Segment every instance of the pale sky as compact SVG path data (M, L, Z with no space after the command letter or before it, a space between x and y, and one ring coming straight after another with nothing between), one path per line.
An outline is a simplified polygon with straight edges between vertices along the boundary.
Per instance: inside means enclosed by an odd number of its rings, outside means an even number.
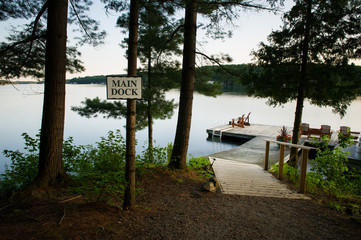
M253 49L257 49L258 44L262 41L266 41L267 36L273 30L279 29L282 24L281 17L281 13L277 15L273 13L264 11L258 12L249 11L247 12L242 12L243 16L238 19L235 23L237 25L233 30L233 35L231 39L217 40L208 39L201 31L198 31L197 38L197 48L208 55L212 55L222 53L228 53L233 59L232 64L248 63L252 61L250 54ZM101 23L101 27L105 29L108 35L105 40L105 44L96 48L88 46L79 49L82 53L82 60L86 66L86 71L78 74L68 74L67 78L82 76L100 75L117 74L124 73L127 66L126 58L124 56L125 50L120 47L119 44L125 36L120 33L120 29L115 26L116 21L118 17L115 12L107 16L101 11L101 7L97 7L96 14L92 16ZM293 1L291 0L286 0L288 3L285 8L289 8ZM202 20L198 15L198 23Z
M242 12L242 16L235 22L236 26L233 30L233 37L229 39L219 40L208 39L201 31L198 31L197 39L198 41L197 48L208 55L212 55L222 53L228 53L233 59L232 64L250 63L253 59L250 55L251 51L258 49L258 44L262 41L266 41L267 36L274 30L279 30L282 23L281 19L282 13L276 14L271 12L263 11L257 12L249 11L247 12ZM112 12L106 15L102 5L95 1L95 5L91 9L90 15L95 19L100 22L100 29L106 30L107 36L105 40L105 44L97 47L87 46L80 47L78 50L82 53L81 59L84 63L86 70L81 73L71 74L67 73L67 79L83 76L119 74L125 73L127 65L126 58L124 57L125 49L122 49L119 44L126 36L120 33L121 29L116 27L116 21L118 17L117 13ZM7 30L14 21L0 22L0 31L1 29L0 40L2 41L6 35ZM286 0L284 10L290 9L293 4L293 0ZM71 38L71 30L69 27L68 34ZM201 16L197 19L201 22ZM357 65L360 65L360 60Z

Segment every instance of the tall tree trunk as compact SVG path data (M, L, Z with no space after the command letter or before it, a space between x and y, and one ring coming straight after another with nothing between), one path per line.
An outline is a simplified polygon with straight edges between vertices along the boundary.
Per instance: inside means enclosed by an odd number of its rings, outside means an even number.
M295 116L293 129L292 144L299 144L299 135L300 127L302 120L302 116L304 99L305 83L307 80L307 74L308 56L310 37L311 18L312 0L304 0L305 4L307 4L307 9L305 15L305 20L306 18L305 25L306 23L302 51L301 75L298 88L298 92L297 99ZM290 166L297 167L297 148L291 148L289 164Z
M125 176L127 182L124 197L123 209L132 208L135 206L135 131L136 109L136 100L132 99L133 100L127 100L127 110L126 133L126 165ZM130 13L129 29L128 56L128 76L136 76L137 72L137 57L138 35L139 4L139 0L131 0Z
M198 8L197 0L189 0L186 4L185 22L184 31L183 65L182 70L182 75L180 97L178 119L175 139L170 164L169 162L169 167L173 168L182 169L186 168L186 160L188 148L191 125L192 112L193 94L194 89L195 67L196 38L197 24L197 6Z
M38 173L34 183L39 186L44 187L54 183L65 176L62 157L65 110L65 104L66 54L67 26L67 22L68 0L50 0L48 7L47 33L46 38L45 77L45 84L43 110L40 144L40 151Z
M151 47L149 47L148 54L148 88L150 93L148 99L147 113L148 117L148 148L150 152L150 161L154 162L153 161L154 159L153 152L153 125L152 106L152 97L153 95L151 94L152 88L151 79L152 63L151 65L152 57L152 51Z

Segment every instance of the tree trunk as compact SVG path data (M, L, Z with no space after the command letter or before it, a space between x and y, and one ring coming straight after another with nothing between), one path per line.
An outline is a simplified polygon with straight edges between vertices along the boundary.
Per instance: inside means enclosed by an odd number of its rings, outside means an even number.
M136 109L136 100L127 100L127 110L126 133L126 166L125 175L127 183L125 190L123 207L124 209L133 208L135 205L135 131ZM128 76L136 76L137 72L137 56L138 34L139 3L139 0L131 0L130 13L129 29L128 56Z
M175 139L170 164L169 162L169 167L173 168L182 169L186 168L186 160L188 148L191 125L193 94L194 87L195 69L196 36L197 26L197 0L191 0L186 3L185 23L184 30L183 66L182 69L182 76L179 107L178 119Z
M152 88L151 79L152 63L151 65L152 57L152 51L151 47L149 47L148 54L148 88L150 93L148 99L147 113L148 117L148 148L150 152L150 161L152 162L154 161L153 150L153 126L152 107L152 93L151 95Z
M300 127L302 120L302 116L304 99L305 83L307 80L307 74L308 56L310 37L311 17L312 1L308 0L304 0L305 4L307 4L306 21L305 31L302 49L301 75L298 88L298 92L297 99L295 116L293 129L292 144L299 144L299 135ZM289 164L290 166L297 167L297 148L291 148Z
M67 20L68 0L50 0L48 7L47 33L46 38L45 77L45 84L42 122L40 142L40 151L38 173L34 183L38 186L45 187L63 178L65 176L62 157L64 128L65 108L65 104L66 54L67 26Z

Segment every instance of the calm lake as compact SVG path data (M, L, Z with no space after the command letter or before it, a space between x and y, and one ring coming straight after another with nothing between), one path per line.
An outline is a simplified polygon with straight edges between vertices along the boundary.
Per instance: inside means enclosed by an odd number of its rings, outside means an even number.
M216 98L208 97L195 93L193 107L192 126L188 153L193 156L201 156L222 151L238 146L238 143L217 142L207 139L206 129L212 127L228 123L231 119L251 112L250 123L292 127L295 109L295 102L289 103L282 107L273 108L266 104L267 100L253 98L235 93L226 93ZM3 149L14 150L23 150L24 144L21 134L25 132L34 137L41 126L43 95L43 85L37 84L30 85L0 86L0 111L2 116L0 120L0 172L3 172L4 166L9 160L3 154ZM95 144L102 136L106 136L109 130L121 129L125 138L125 119L105 119L101 116L97 118L85 118L70 110L72 106L80 106L85 97L106 99L106 90L105 85L72 85L68 84L66 88L66 103L65 138L72 136L76 145ZM321 124L331 125L333 130L338 130L341 125L350 126L352 131L361 131L361 97L352 103L343 119L333 113L331 108L321 108L305 103L303 121L309 123L310 127L319 128ZM154 132L155 146L165 147L169 143L174 141L177 119L178 109L175 109L173 118L165 120L156 120L154 124ZM137 154L141 151L147 140L147 128L136 133L137 143ZM179 101L179 90L172 90L167 93L167 99L175 99L175 103Z

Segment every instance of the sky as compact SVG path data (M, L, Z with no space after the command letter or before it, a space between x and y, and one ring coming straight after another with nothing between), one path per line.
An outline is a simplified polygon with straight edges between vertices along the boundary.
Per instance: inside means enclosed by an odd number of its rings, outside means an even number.
M257 49L260 42L265 41L272 30L279 30L282 23L281 17L282 11L277 14L265 11L256 12L252 11L243 12L239 19L234 22L233 37L221 40L214 40L207 38L202 31L198 31L197 40L197 48L208 55L212 55L222 53L226 53L230 55L233 60L232 64L252 63L252 56L250 56L251 51ZM121 33L121 29L116 27L116 21L118 17L117 13L113 12L106 14L102 4L95 0L93 6L90 10L91 17L100 22L100 29L104 29L107 33L105 40L105 44L96 47L90 46L84 46L77 48L82 54L81 58L86 69L84 72L71 74L67 72L67 79L86 76L100 75L121 74L126 73L127 62L124 56L125 50L119 44L126 36ZM16 24L14 21L0 22L0 41L4 40L4 37L11 24ZM286 0L285 5L281 10L286 11L292 7L293 0ZM70 27L67 33L71 38L72 34ZM199 22L203 21L201 17L198 17ZM356 64L360 65L361 61Z
M249 11L247 12L242 12L242 16L235 22L235 27L229 29L233 29L233 34L232 38L220 40L214 40L207 38L202 31L198 31L197 38L197 48L203 52L209 55L224 53L229 54L233 60L232 64L250 63L252 58L250 55L251 51L257 49L258 44L262 41L266 41L268 35L273 30L278 30L282 24L281 17L281 13L277 15L271 12L264 11L260 12ZM83 76L100 75L117 74L126 73L127 62L124 56L125 50L121 48L119 44L126 36L120 33L120 29L115 26L116 21L118 17L115 12L105 16L101 6L96 6L94 12L93 18L97 19L101 23L101 27L107 31L107 36L105 40L105 44L95 48L88 46L79 49L82 53L82 59L86 68L85 72L74 74L68 74L67 78ZM287 0L284 9L290 6L291 0ZM198 16L198 22L202 22L202 18Z

